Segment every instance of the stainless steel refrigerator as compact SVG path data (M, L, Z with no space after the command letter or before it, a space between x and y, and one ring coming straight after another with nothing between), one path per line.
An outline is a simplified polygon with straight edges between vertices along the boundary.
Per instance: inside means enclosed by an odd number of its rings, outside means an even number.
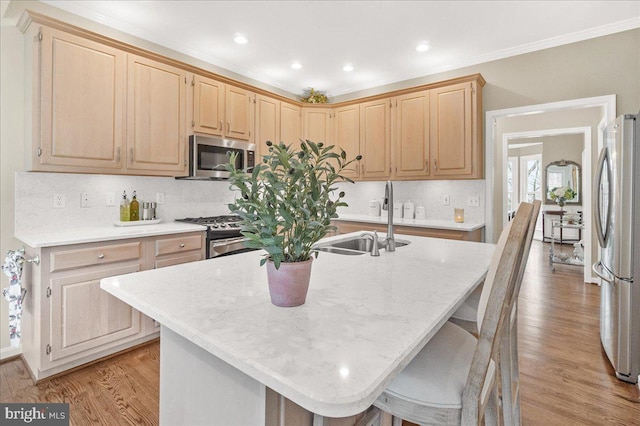
M600 309L600 336L603 347L619 379L636 384L640 372L640 153L640 115L622 115L608 125L604 131L604 145L599 157L594 186L594 203L595 225L601 250L600 260L593 265L594 272L602 279Z

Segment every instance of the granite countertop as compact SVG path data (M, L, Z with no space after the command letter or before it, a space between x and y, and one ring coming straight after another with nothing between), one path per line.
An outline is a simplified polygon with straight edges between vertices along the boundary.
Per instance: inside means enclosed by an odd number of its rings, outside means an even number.
M101 288L159 322L164 326L310 411L324 416L343 417L364 411L434 334L485 277L494 248L493 244L468 242L403 235L400 239L411 243L392 252L382 250L378 258L368 254L349 256L322 252L313 263L310 288L305 305L293 308L280 308L271 304L266 281L266 270L258 265L263 252L257 251L102 279ZM358 233L330 237L322 241L340 241Z
M132 226L122 226L108 225L68 230L57 230L46 232L29 233L27 232L16 232L15 238L21 241L30 247L37 248L115 240L134 238L141 238L160 235L185 233L189 232L206 231L206 227L204 226L179 222L169 222L146 225Z
M415 227L455 230L471 232L484 227L485 223L456 223L451 220L419 219L413 219L395 218L395 216L393 221L394 225L399 225ZM337 220L373 223L387 225L387 216L373 216L361 214L340 214Z

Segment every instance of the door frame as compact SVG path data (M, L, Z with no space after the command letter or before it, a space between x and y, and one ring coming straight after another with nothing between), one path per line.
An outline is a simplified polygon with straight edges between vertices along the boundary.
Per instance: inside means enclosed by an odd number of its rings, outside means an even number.
M493 220L493 212L496 203L491 207L488 200L494 200L494 188L496 184L494 177L494 159L497 151L502 165L508 157L505 141L498 141L495 129L496 119L503 117L509 117L546 112L583 108L601 107L603 111L603 116L598 126L598 130L603 123L608 123L616 117L616 94L596 97L585 98L520 107L489 111L485 111L485 197L487 204L485 211L485 241L493 242L493 232L496 225ZM585 282L594 282L590 269L587 265L586 249L585 251ZM592 165L590 161L585 163L582 169L585 177L590 176L585 173L591 172ZM591 224L588 232L583 233L593 242ZM588 205L591 210L591 194L588 193L589 200L584 202L583 206ZM591 151L592 145L590 138L589 143L585 143L585 147ZM598 141L598 151L603 147L600 135ZM504 200L502 200L502 212L506 208Z

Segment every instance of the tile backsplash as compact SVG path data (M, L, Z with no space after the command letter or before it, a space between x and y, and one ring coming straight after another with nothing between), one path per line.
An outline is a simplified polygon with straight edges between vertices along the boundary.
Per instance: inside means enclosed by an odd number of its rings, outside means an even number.
M229 181L195 181L158 177L17 172L15 182L15 230L22 233L43 231L85 228L111 224L119 219L119 204L124 190L130 198L135 189L139 201L155 201L158 193L164 194L164 204L157 205L157 217L166 222L179 218L228 214L227 204L233 201L236 193L229 191ZM474 223L484 222L485 200L485 180L467 181L394 181L394 197L396 202L412 201L417 206L424 206L427 219L452 220L454 207L463 207L465 211L465 222ZM359 182L355 184L342 183L337 186L346 192L345 201L350 205L339 212L353 214L367 214L369 200L375 199L383 201L385 182ZM65 208L53 208L54 194L64 194ZM479 207L466 206L470 196L479 196ZM81 207L81 193L87 193L90 207ZM108 193L115 194L115 206L106 206ZM450 206L442 206L442 195L449 195Z

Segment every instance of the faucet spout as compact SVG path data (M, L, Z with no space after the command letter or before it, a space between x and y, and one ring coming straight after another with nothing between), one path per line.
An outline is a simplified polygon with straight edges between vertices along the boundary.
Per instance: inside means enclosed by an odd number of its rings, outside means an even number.
M393 229L393 186L391 180L387 180L385 188L385 196L382 208L383 210L387 210L388 212L387 235L385 241L385 249L392 252L395 251L395 241Z

